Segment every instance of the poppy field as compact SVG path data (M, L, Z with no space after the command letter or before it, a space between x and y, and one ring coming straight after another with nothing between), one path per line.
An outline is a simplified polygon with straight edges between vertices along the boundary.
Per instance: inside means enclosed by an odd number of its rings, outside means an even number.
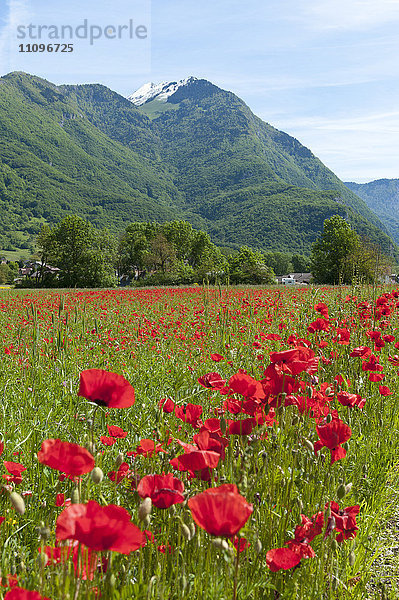
M397 504L399 449L398 377L399 373L399 289L369 287L333 288L207 288L71 291L1 291L0 318L2 335L1 392L0 597L10 600L145 599L220 599L320 600L397 598L393 566L385 574L375 568L388 551L384 532Z

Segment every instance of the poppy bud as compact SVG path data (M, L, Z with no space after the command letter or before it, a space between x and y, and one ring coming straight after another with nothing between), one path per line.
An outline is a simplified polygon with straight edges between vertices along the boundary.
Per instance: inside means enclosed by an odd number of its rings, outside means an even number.
M117 457L116 456L115 464L116 468L119 468L124 461L124 457L123 453L119 453Z
M212 544L217 548L219 549L228 550L229 548L228 544L225 539L220 538L216 538L212 540Z
M298 498L297 500L300 513L304 512L303 511L303 503L301 499L302 498Z
M355 553L354 551L351 551L348 558L349 565L352 567L354 566L356 558Z
M330 396L332 392L332 391L331 387L327 387L325 391L325 395L328 396Z
M333 538L331 545L331 546L334 552L335 551L338 549L338 543L335 538L334 540Z
M104 475L102 469L98 467L96 467L92 470L91 474L91 478L94 484L99 484L102 482Z
M181 528L182 534L184 538L186 541L190 541L191 539L191 534L190 530L188 526L184 524L181 524Z
M344 448L347 452L349 448L349 446L348 442L344 442L342 445L343 449Z
M85 446L88 451L93 455L95 454L96 450L95 444L94 443L90 441Z
M345 486L345 493L348 494L350 493L348 492L350 492L353 485L353 483L351 482Z
M138 517L140 521L143 521L150 515L152 507L152 501L150 497L146 497L141 503L138 510Z
M226 434L227 427L227 423L225 418L223 416L220 420L220 426L221 432L223 436Z
M47 541L51 535L51 532L49 528L45 526L43 522L41 522L40 525L41 526L37 528L40 539Z
M338 488L337 491L337 496L339 500L343 499L346 494L346 486L342 483L341 483Z
M309 450L309 451L313 453L314 451L314 446L313 444L310 440L306 439L303 442L303 446Z
M193 539L194 535L195 537L196 530L194 522L190 522L188 526L190 530L190 539Z
M47 557L45 553L39 553L36 560L39 571L40 570L45 567L47 566Z
M255 550L257 554L261 554L260 553L262 550L262 544L259 538L258 538L255 544Z
M332 417L331 413L329 413L326 418L326 423L331 423L332 419Z
M71 495L71 503L74 504L79 504L80 502L80 496L78 487L75 487Z
M9 498L11 503L18 514L23 515L25 511L25 504L23 498L17 492L13 491L10 495Z

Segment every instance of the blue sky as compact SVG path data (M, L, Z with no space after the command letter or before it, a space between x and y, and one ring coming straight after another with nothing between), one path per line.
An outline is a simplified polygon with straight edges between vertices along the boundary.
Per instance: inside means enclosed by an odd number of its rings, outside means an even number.
M235 92L264 120L296 137L309 148L342 179L363 182L386 177L399 179L399 1L395 0L237 0L120 0L115 5L102 0L70 0L63 4L48 0L2 0L0 8L0 73L4 74L11 70L24 70L58 83L100 82L127 96L148 80L156 82L180 79L190 75L208 79L221 87ZM75 40L76 51L72 55L22 54L17 51L16 26L30 23L79 25L85 20L98 26L126 24L131 18L135 25L145 25L149 31L146 39L97 40L92 46L87 40Z

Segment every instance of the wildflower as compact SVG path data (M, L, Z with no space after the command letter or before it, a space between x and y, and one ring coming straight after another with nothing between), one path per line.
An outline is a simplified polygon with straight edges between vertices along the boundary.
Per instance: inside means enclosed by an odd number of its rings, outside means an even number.
M346 456L346 451L341 445L350 439L352 433L351 428L337 417L329 423L319 424L316 429L320 439L314 445L316 454L322 447L326 446L331 452L331 464Z
M142 478L137 487L137 491L141 498L150 497L154 506L163 509L168 508L174 504L178 504L184 502L184 498L183 494L184 490L184 484L178 479L174 477L172 473L167 474L163 473L162 475L148 475Z
M35 591L30 591L23 588L18 587L14 587L8 591L4 597L4 600L51 600L41 596L39 592Z
M275 572L281 570L287 570L296 567L300 563L301 559L301 555L295 552L289 548L284 547L270 550L266 553L266 563L271 572Z
M49 439L42 442L41 448L37 455L39 462L52 468L58 470L71 476L78 476L92 471L95 465L94 458L87 449L77 444L62 441L59 439Z
M78 395L84 397L101 406L106 406L110 408L126 408L132 406L135 401L135 394L134 389L128 381L120 375L100 369L89 369L80 373L80 383Z
M130 514L124 508L112 504L103 507L94 501L90 501L86 504L75 504L65 509L59 516L56 523L56 539L62 540L70 539L79 541L90 549L98 551L109 550L127 554L145 545L146 541L145 537L138 527L131 522Z
M218 487L210 488L188 500L188 504L193 518L197 525L212 535L220 537L233 537L243 527L249 518L253 511L253 505L248 503L246 499L239 493L237 487L233 484L224 484Z

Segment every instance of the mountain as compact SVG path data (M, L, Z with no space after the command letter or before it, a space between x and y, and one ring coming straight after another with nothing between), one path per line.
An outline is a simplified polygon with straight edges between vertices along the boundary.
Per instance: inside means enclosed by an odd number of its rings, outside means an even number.
M0 242L4 250L31 247L42 223L54 223L70 213L79 214L99 227L107 226L115 234L132 221L187 219L194 226L208 231L216 243L232 247L247 244L260 249L283 250L306 253L322 228L324 219L336 213L346 216L357 228L389 249L390 241L381 222L359 197L350 190L306 148L293 138L262 121L236 96L204 80L191 77L181 81L146 85L128 99L99 84L57 86L45 80L23 73L12 73L0 78L0 204L3 219L0 228Z
M396 243L399 244L399 179L380 179L363 184L359 184L352 182L346 182L345 185L352 191L365 201L369 207L381 220Z

